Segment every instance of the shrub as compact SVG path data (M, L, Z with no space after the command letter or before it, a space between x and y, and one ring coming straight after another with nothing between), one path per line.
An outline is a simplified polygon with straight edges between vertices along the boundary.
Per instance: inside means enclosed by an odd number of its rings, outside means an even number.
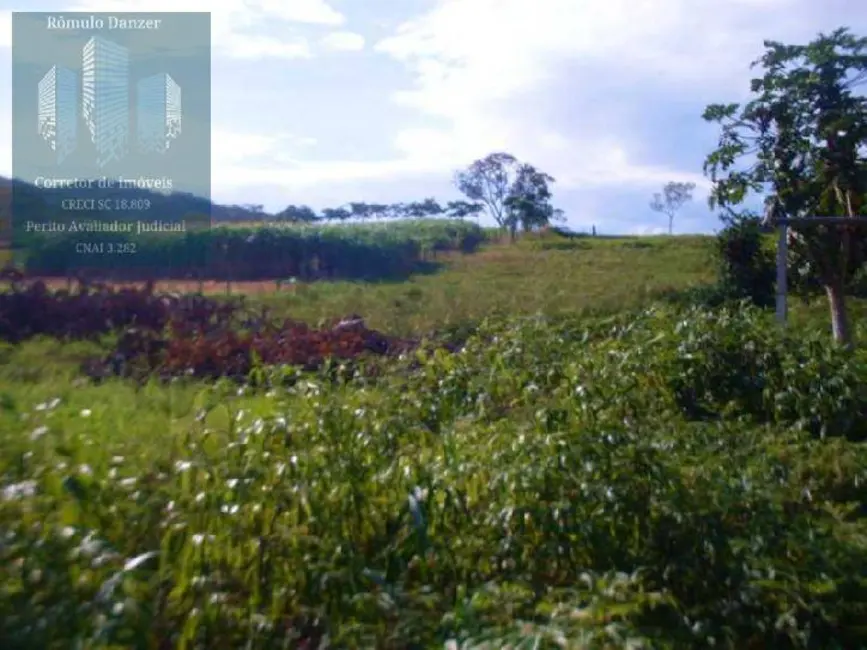
M719 282L721 294L732 300L747 299L761 307L774 305L775 289L775 259L765 244L766 240L760 218L753 216L744 216L724 219L725 227L717 236L716 244L719 267Z
M867 358L859 353L854 354L829 345L819 333L810 334L785 332L768 320L764 313L742 306L712 311L700 309L689 311L677 332L677 346L670 358L671 364L661 369L677 403L690 418L720 418L732 415L799 428L819 437L840 436L855 440L867 440Z

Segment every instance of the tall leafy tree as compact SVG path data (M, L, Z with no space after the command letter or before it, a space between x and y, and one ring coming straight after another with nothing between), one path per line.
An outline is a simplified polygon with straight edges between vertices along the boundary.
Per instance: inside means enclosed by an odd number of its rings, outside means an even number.
M475 161L465 170L457 172L455 176L455 183L458 189L471 201L482 203L499 227L505 228L507 224L508 211L506 201L510 198L512 187L517 177L520 164L514 156L507 153L497 152Z
M483 205L500 228L508 229L514 237L519 225L529 228L547 223L555 213L549 202L551 198L550 185L555 180L531 165L518 161L512 154L497 152L475 161L465 170L458 172L455 176L455 185L472 202Z
M506 224L509 228L512 239L514 240L519 224L525 232L548 224L555 215L555 211L550 202L552 195L550 188L555 179L549 175L541 172L531 165L527 164L521 164L506 202L507 211Z
M867 77L867 39L854 37L845 27L828 34L821 34L807 45L787 45L773 41L765 41L765 54L752 65L762 69L762 75L751 82L753 97L747 104L708 105L703 119L722 125L718 148L707 157L704 168L714 184L710 197L711 206L726 207L742 203L750 193L766 193L767 217L772 224L778 217L844 217L843 226L836 223L799 225L790 250L796 264L808 263L814 268L828 298L834 340L849 345L853 340L846 309L845 289L854 272L865 263L865 232L853 218L862 216L867 190L867 161L864 154L867 143L867 100L855 90Z

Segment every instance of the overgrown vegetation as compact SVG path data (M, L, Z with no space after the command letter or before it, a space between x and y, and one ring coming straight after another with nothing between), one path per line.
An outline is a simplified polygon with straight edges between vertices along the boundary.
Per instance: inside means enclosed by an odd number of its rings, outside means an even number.
M4 647L63 648L76 644L227 648L329 643L337 647L440 647L451 639L469 648L536 642L541 647L780 647L859 647L866 642L860 623L867 610L865 523L864 445L867 405L867 359L827 346L817 333L789 340L760 311L745 307L734 310L652 310L601 321L532 319L486 324L455 354L421 354L394 361L389 374L337 380L330 374L307 376L239 401L232 386L203 387L192 401L195 416L182 433L149 432L139 439L112 431L112 414L94 404L84 411L71 387L37 406L7 394L4 403L2 609Z
M758 217L747 215L725 217L722 222L726 225L715 238L713 254L717 272L717 278L715 284L700 286L685 293L675 294L676 299L683 304L697 303L712 306L744 300L758 307L769 307L774 304L776 288L776 271L772 243Z

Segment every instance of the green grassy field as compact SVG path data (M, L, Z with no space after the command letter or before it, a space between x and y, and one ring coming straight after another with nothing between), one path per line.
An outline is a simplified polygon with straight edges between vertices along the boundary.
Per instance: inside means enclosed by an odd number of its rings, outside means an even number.
M772 315L747 308L716 311L665 306L659 296L714 280L708 237L585 239L528 236L514 245L491 243L475 254L445 253L440 271L390 283L309 283L297 291L249 298L309 322L358 312L376 329L413 336L469 324L480 327L458 353L399 358L384 376L334 383L318 373L262 389L233 383L89 381L78 370L82 361L107 349L107 343L37 340L1 347L0 386L0 641L4 648L707 648L866 648L867 582L863 579L867 558L867 454L859 441L865 434L867 358L831 347L824 305L796 303L787 333L772 324ZM855 301L852 318L861 337L867 304Z
M351 313L362 314L374 327L403 334L417 333L476 320L492 315L581 314L608 313L645 304L659 292L680 289L712 280L713 272L707 261L709 243L706 238L683 238L676 242L663 238L586 239L568 240L531 236L515 245L501 244L490 245L473 255L445 254L439 258L445 267L436 274L418 275L404 282L358 284L353 282L315 283L303 286L295 294L261 298L302 319L310 321Z

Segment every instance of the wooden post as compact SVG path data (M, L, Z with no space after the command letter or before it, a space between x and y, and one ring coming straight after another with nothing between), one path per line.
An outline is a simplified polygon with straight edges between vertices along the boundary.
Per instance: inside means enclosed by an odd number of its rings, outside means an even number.
M776 316L778 321L781 325L785 325L787 318L787 268L788 228L786 223L781 223L778 227L777 268L776 311Z

